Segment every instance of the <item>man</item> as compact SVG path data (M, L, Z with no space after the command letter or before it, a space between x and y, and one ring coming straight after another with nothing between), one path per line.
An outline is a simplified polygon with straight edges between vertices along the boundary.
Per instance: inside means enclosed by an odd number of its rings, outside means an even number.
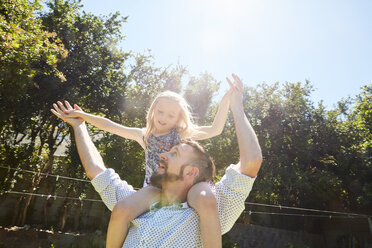
M192 208L188 207L186 201L189 190L195 183L201 180L207 180L214 171L214 165L210 158L196 142L186 142L173 147L169 152L161 154L161 163L158 170L151 179L151 184L161 187L161 194L160 201L151 207L150 211L133 220L123 247L202 247L198 216ZM230 107L233 114L238 141L240 158L239 163L230 165L221 181L215 185L215 192L221 223L222 234L228 232L245 207L244 203L252 187L262 162L261 150L256 136L244 112L242 103L243 95L243 84L237 76L233 73L234 84L227 78L229 83L235 85L231 98ZM81 119L66 118L63 112L73 108L65 101L66 107L59 101L58 106L54 104L54 114L63 119L73 127L78 151L83 165L87 174L95 188L108 208L112 210L117 202L129 196L135 192L132 186L121 180L114 170L106 168L100 155L89 137L85 124Z

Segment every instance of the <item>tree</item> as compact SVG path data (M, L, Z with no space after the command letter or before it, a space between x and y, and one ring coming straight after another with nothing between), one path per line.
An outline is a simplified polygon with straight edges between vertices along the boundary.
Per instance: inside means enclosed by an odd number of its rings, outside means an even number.
M80 6L74 1L54 1L47 3L48 11L40 13L40 18L46 33L55 33L68 51L69 56L65 58L57 65L57 69L65 75L66 79L65 83L60 83L58 78L51 74L38 74L33 79L37 86L29 85L25 88L25 94L20 95L13 107L15 111L11 112L11 117L6 129L8 134L3 136L2 142L12 148L23 140L27 143L28 158L22 163L18 163L17 166L28 168L42 172L51 172L57 166L54 162L54 153L59 145L69 134L66 129L62 128L64 124L51 115L50 110L52 103L62 99L66 99L84 106L90 106L86 108L89 112L99 111L113 115L118 113L118 104L125 92L126 83L124 73L124 63L128 55L117 49L115 43L122 38L119 28L126 18L120 18L118 14L113 14L106 19L102 17L96 17L90 14L79 13ZM32 195L24 199L20 198L20 216L15 218L21 225L25 222ZM41 176L36 174L23 185L31 193L36 192L42 180ZM81 161L72 159L71 161L79 165Z
M37 0L33 2L25 0L3 0L0 5L0 105L0 131L3 131L4 125L12 115L15 110L14 106L22 95L26 92L28 87L39 87L34 78L40 75L49 75L55 78L56 81L66 81L63 73L56 68L58 62L67 56L67 52L60 40L56 37L56 33L43 30L41 21L36 17L35 12L40 11L41 6Z
M220 82L214 79L211 75L207 73L203 73L198 77L191 77L185 89L184 96L187 101L190 105L194 116L196 118L196 122L199 124L203 123L203 120L205 120L208 109L212 102L212 98L219 88Z
M372 185L370 181L372 174L372 162L371 158L372 150L372 133L371 135L372 126L371 122L372 118L372 106L371 102L372 96L372 89L371 85L367 85L361 88L361 93L357 95L353 102L354 106L351 107L345 121L338 128L342 141L339 155L340 161L342 166L337 167L336 172L342 181L346 197L345 206L356 211L360 210L369 211L372 203L371 199L372 191Z
M50 112L51 104L59 100L65 99L78 104L86 111L94 114L105 115L114 121L131 126L144 126L146 111L152 98L166 87L170 89L180 89L181 78L185 70L180 67L171 70L153 67L151 56L139 55L133 57L136 62L127 66L126 61L131 54L122 51L115 46L123 37L120 31L120 26L127 20L116 13L106 17L99 17L79 11L81 7L76 1L61 1L57 0L47 2L47 10L39 13L39 18L42 22L45 32L55 33L68 51L68 56L59 62L56 68L65 75L66 81L61 83L52 75L46 74L35 76L34 80L39 87L26 86L26 94L20 96L15 105L12 117L5 129L7 134L2 133L2 144L1 163L6 162L8 157L18 157L25 161L18 160L14 162L14 167L43 172L59 171L70 177L83 177L83 171L74 144L73 139L63 163L67 163L69 167L74 169L65 170L61 161L55 161L54 153L61 142L72 136L70 131L63 122L54 117ZM121 139L92 128L90 132L99 134L95 144L100 147L106 161L111 164L111 160L115 160L112 166L120 172L130 172L128 180L142 187L141 175L137 172L141 170L139 161L143 161L143 156L142 148L127 140ZM28 177L21 173L20 177L4 178L4 188L8 189L21 177L27 180L19 180L15 187L26 188L29 193L38 192L40 185L46 179L38 174ZM60 195L77 197L88 192L94 194L93 190L86 189L77 184L57 182L56 187L51 188ZM32 203L33 196L19 197L13 223L23 224L26 220ZM65 228L68 210L72 207L77 211L74 219L78 219L80 206L67 199L64 203L60 218L60 229ZM23 140L27 142L22 147L22 152L29 151L23 156L16 154ZM137 155L131 160L121 157L129 152ZM133 170L125 171L125 167ZM117 156L111 156L114 152Z

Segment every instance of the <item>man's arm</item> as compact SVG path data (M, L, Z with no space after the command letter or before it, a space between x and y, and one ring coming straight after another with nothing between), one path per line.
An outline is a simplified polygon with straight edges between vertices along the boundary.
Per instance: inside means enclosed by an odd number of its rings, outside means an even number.
M231 99L230 107L233 114L238 142L239 147L240 161L234 168L238 171L248 176L253 178L257 176L259 170L262 162L262 155L260 146L256 135L244 112L243 105L243 85L241 81L237 75L233 74L235 88L232 94Z
M73 109L70 104L66 101L66 107L59 101L57 106L57 104L53 104L54 109L51 110L53 114L65 121L73 127L76 144L80 158L88 178L92 180L96 176L105 170L106 170L103 160L89 136L85 122L80 118L70 118L64 115L64 111L72 110ZM82 110L76 105L74 105L75 110Z
M256 135L245 114L243 108L243 85L239 78L233 73L234 83L234 89L231 98L230 107L233 113L240 154L240 162L227 168L226 172L220 182L216 183L215 187L217 200L221 223L221 230L223 234L229 231L245 208L245 200L248 196L252 188L261 164L262 159L261 150ZM227 79L231 85L231 81Z
M76 144L80 158L87 175L92 182L95 189L99 194L101 198L107 207L112 211L114 207L120 200L124 199L134 193L135 191L132 186L127 184L127 182L120 179L119 175L115 173L113 169L106 169L102 158L89 136L85 123L81 123L83 124L77 126L73 126Z
M100 195L107 207L111 210L113 209L117 202L127 197L135 192L132 186L127 184L127 182L121 180L118 174L117 174L111 169L106 169L102 158L89 136L86 126L83 119L67 117L64 113L64 111L70 111L72 108L70 104L66 101L66 107L59 101L58 104L53 104L54 109L50 109L55 115L65 121L73 127L76 144L81 161L87 175L92 181L93 186ZM77 105L73 105L75 110L81 110Z
M89 136L85 123L84 122L77 126L73 126L75 140L80 159L82 163L86 173L89 179L91 180L95 177L102 172L106 170L103 160L97 149Z

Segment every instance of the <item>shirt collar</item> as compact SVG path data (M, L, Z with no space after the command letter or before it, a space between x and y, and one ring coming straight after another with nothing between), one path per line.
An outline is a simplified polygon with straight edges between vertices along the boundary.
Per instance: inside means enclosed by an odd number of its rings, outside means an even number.
M183 203L176 202L171 205L165 206L161 206L160 202L155 202L157 203L152 204L150 208L150 211L156 211L162 208L167 208L182 209L189 208L189 206L187 202L183 202Z

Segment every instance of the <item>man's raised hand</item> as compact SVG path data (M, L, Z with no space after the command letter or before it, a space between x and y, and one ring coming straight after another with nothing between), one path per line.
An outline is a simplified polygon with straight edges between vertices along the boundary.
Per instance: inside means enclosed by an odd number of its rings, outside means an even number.
M82 110L79 106L75 104L73 108L68 101L65 101L65 105L63 105L63 103L59 101L58 100L57 104L54 103L53 105L54 109L51 109L51 112L55 115L69 124L73 127L81 124L85 121L81 118L76 117L75 113L73 112L78 111L82 111Z
M233 79L233 83L227 76L226 79L230 85L231 88L233 88L233 92L232 92L230 105L231 107L238 106L242 106L243 96L243 84L239 77L235 74L232 74Z

